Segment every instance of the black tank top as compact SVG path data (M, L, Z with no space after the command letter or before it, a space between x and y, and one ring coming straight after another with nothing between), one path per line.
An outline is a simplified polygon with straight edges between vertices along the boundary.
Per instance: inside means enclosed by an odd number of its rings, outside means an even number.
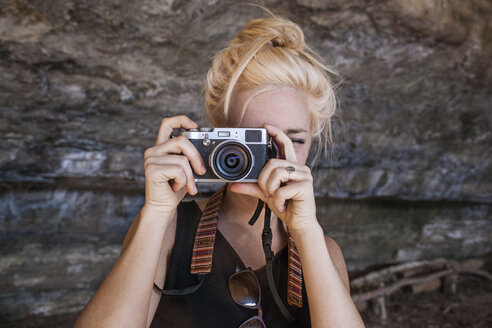
M174 296L162 295L150 327L164 327L168 328L181 327L226 327L236 328L252 316L257 315L257 311L245 308L236 304L230 294L228 286L228 278L236 271L236 267L245 270L245 266L236 252L221 233L217 229L212 264L212 271L206 275L204 282L198 290L191 294L180 296ZM193 286L198 283L196 276L190 273L190 267L195 234L202 212L195 201L180 203L177 208L177 221L175 243L172 251L164 285L164 289L177 289ZM303 303L302 308L287 305L288 250L287 246L275 254L273 266L275 285L282 300L291 313L296 317L296 321L290 323L285 319L276 305L268 286L265 267L254 271L261 286L261 306L263 310L263 318L267 328L288 327L310 327L309 307L303 279L302 297Z

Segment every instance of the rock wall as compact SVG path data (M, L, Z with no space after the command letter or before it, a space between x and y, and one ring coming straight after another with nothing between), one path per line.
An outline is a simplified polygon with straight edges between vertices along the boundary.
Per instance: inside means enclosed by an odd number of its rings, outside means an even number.
M259 8L236 1L163 0L123 1L0 1L0 205L0 318L6 324L19 326L48 317L73 316L85 305L116 259L124 233L144 201L143 151L154 144L161 117L185 113L205 127L201 112L203 103L201 91L211 58L251 18L264 15ZM352 276L376 266L411 260L440 257L460 258L478 256L492 252L492 5L491 1L373 0L299 0L295 2L267 1L261 2L276 13L291 18L302 26L310 43L345 79L339 91L340 109L334 123L336 146L314 172L319 221L341 246ZM202 184L200 197L206 197L216 186Z

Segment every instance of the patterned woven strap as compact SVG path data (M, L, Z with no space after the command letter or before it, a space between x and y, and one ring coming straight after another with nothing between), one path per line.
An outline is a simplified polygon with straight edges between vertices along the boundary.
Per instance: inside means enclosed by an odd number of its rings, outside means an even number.
M206 274L212 271L212 260L219 213L224 192L227 185L225 185L217 191L209 200L203 213L196 232L195 237L190 270L191 274Z
M212 266L212 260L219 213L227 185L223 185L209 200L203 213L198 226L195 237L190 270L191 274L206 274L211 272ZM288 304L300 307L302 307L302 268L299 254L291 234L289 232L288 237L289 256L288 261L288 292L287 294Z
M289 252L288 265L288 293L287 297L289 305L293 305L298 307L302 307L302 269L300 257L296 246L292 237L290 233L288 235Z

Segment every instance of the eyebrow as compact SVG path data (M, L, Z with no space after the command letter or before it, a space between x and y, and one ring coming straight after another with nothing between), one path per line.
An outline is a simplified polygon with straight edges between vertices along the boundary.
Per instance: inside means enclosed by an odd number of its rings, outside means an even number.
M283 133L288 134L294 134L298 133L307 132L307 130L303 129L287 129L283 131L285 132Z

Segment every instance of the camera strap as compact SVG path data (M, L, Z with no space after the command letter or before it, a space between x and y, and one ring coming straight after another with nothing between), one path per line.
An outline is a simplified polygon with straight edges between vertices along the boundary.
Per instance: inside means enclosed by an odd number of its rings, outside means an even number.
M271 249L272 239L272 233L270 225L271 215L271 211L267 204L266 204L259 198L257 209L255 213L251 219L250 218L249 224L252 225L256 222L264 204L265 206L264 226L262 234L262 243L266 261L266 265L267 279L269 287L275 302L285 319L291 322L295 320L294 316L290 313L283 303L276 288L273 276L273 260L274 254Z
M253 215L249 221L248 222L249 225L253 226L256 222L260 214L263 207L264 207L264 203L260 198L259 200L256 209Z
M219 213L227 185L223 185L209 200L204 211L203 211L196 231L190 269L190 273L196 276L197 280L195 285L179 289L169 289L159 288L154 282L154 288L160 292L167 295L185 295L190 294L198 290L203 283L206 276L212 269L212 260ZM270 225L271 219L271 209L259 198L257 207L252 217L248 222L252 227L255 224L265 205L265 217L262 238L263 249L265 254L266 264L267 281L277 306L285 318L289 321L293 321L294 317L287 309L281 299L275 286L273 275L273 259L274 255L271 249L272 237L272 233ZM302 274L299 255L292 238L289 233L289 251L287 300L289 305L298 307L302 307Z

